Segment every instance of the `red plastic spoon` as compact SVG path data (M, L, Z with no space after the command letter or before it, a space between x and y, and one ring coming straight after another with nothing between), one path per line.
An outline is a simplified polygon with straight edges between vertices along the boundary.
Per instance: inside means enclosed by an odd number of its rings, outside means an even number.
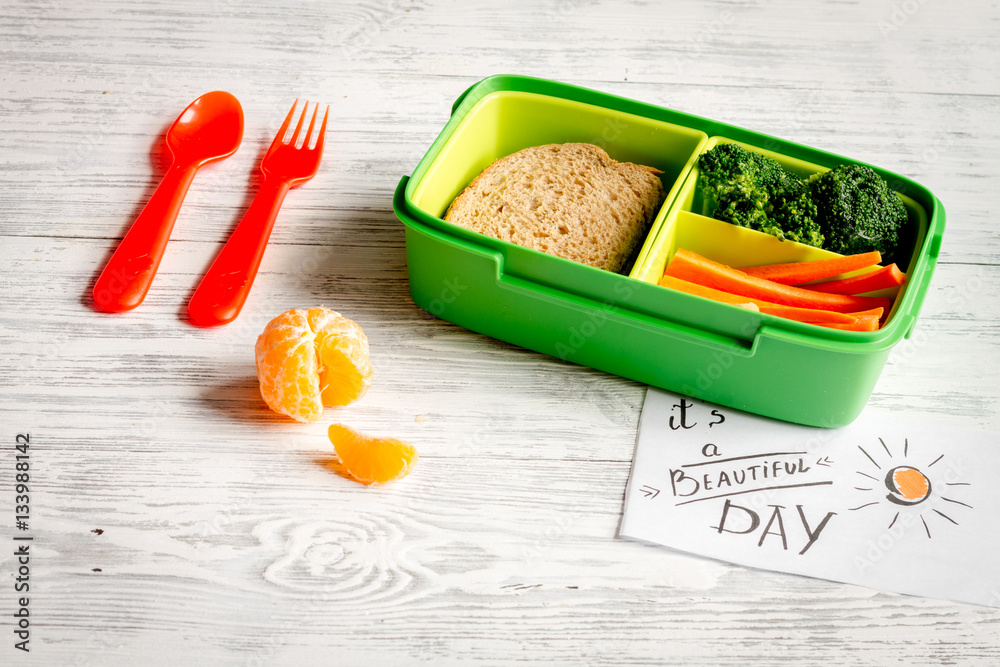
M133 309L144 300L158 267L178 213L188 189L198 169L206 164L232 155L241 143L244 123L241 105L233 95L221 90L204 94L190 104L171 126L166 135L166 143L174 160L156 190L118 247L95 284L93 295L97 309L108 312L121 312Z

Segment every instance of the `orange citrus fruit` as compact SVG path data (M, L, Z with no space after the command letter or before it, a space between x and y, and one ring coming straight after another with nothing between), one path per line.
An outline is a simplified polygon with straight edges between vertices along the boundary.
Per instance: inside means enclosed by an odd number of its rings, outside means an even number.
M324 407L343 406L360 399L371 385L373 374L367 337L359 325L335 311L322 307L306 309L291 309L273 319L258 338L255 347L257 372L262 397L271 409L303 422L317 421L322 415Z
M410 444L402 440L367 436L341 424L332 424L328 430L328 435L344 468L351 477L360 482L368 485L379 484L399 479L407 475L418 458L417 450Z

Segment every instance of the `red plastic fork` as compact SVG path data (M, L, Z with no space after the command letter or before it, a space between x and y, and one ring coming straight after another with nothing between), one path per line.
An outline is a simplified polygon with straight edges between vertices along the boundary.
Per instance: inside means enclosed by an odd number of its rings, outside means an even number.
M296 100L262 161L261 168L265 178L252 204L208 271L189 302L188 309L191 322L199 326L213 326L231 322L239 315L251 289L279 209L289 189L312 178L317 171L322 155L329 111L328 105L318 132L314 137L313 132L318 112L318 104L314 109L308 128L303 135L303 127L309 102L304 103L293 137L286 143L285 136L293 118L298 104Z

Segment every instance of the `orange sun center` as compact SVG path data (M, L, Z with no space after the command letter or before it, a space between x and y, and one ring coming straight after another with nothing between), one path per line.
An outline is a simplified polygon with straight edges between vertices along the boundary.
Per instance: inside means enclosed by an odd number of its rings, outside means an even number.
M929 490L929 482L925 475L919 471L913 468L900 468L894 472L893 477L894 484L900 495L907 500L917 500L926 496Z

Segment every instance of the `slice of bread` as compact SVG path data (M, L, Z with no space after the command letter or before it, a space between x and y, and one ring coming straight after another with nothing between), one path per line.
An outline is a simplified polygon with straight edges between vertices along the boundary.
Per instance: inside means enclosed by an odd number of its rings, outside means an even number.
M663 188L656 169L636 164L617 162L598 146L582 143L565 143L527 148L493 162L452 202L444 216L445 220L496 238L614 272L622 270L644 238L662 200Z

